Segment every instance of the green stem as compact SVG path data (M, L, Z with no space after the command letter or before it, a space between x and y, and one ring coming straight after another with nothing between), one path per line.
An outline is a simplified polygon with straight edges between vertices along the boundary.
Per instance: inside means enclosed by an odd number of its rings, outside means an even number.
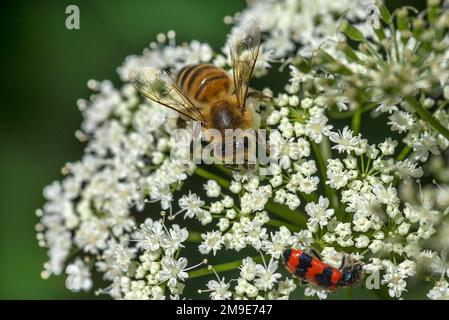
M287 227L290 231L295 232L299 231L300 229L297 225L286 222L279 220L270 218L270 219L267 223L267 224L275 227L279 227L283 226Z
M283 205L278 204L271 201L268 201L265 207L269 212L281 218L286 221L295 225L300 228L305 226L307 221L306 214L299 211L294 211Z
M222 165L218 164L215 164L214 167L221 171L221 172L225 174L229 177L232 177L233 176L232 171L226 168Z
M213 266L214 269L217 273L229 271L237 269L242 263L242 260L238 260L236 261L219 264ZM214 273L215 272L207 267L203 268L189 272L189 279L191 279L206 276ZM262 257L260 256L256 256L251 258L255 261L254 262L258 263L262 262Z
M335 211L336 213L338 210L338 198L336 193L334 189L330 188L326 183L327 179L327 172L325 160L324 160L317 144L311 141L311 145L315 155L320 171L324 187L324 190L326 195Z
M365 166L363 154L361 156L360 154L361 168L361 174L363 175L365 172Z
M189 231L189 235L187 241L190 242L201 242L202 240L201 233L197 231Z
M394 45L394 51L396 55L397 62L400 62L399 49L396 37L396 30L393 22L392 21L389 25L391 32Z
M328 111L328 115L333 119L345 119L353 117L355 113L359 110L359 108L354 110L348 111L334 111L330 110ZM377 107L379 105L375 103L371 103L366 106L360 109L361 113L363 113L371 110Z
M362 114L363 114L363 110L360 106L359 108L357 108L352 119L352 129L354 133L354 135L358 135L360 131Z
M317 202L318 200L318 196L314 193L306 194L302 192L299 192L300 196L304 198L303 199L307 202Z
M335 119L345 119L350 118L354 115L354 111L330 111L329 109L328 113L330 118Z
M332 154L329 138L325 136L323 136L323 138L320 144L320 147L321 153L324 159L328 159L332 158Z
M396 159L397 161L401 161L405 159L411 151L411 148L409 146L405 146L401 151L397 157Z
M366 165L365 170L363 173L364 176L366 176L368 171L370 170L371 161L371 157L370 159L369 157Z
M427 111L419 102L415 97L411 96L408 96L404 99L411 105L409 106L413 107L420 117L428 123L448 140L449 140L449 130L438 122L432 115L432 114Z
M231 183L226 179L221 177L206 170L200 167L197 167L195 170L195 174L206 179L215 181L221 186L226 189L228 189Z

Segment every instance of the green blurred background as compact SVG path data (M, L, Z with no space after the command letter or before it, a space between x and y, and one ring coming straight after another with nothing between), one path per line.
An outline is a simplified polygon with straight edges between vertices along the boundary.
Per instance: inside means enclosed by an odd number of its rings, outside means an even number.
M114 83L119 84L116 69L127 55L140 53L159 32L176 31L178 43L195 39L209 43L217 50L221 48L229 28L223 22L223 17L239 11L245 7L245 1L175 0L151 1L138 0L134 1L16 1L2 5L0 16L0 29L2 44L0 52L1 76L0 141L0 299L68 299L91 298L92 294L74 294L65 289L64 276L54 277L44 281L39 277L47 253L37 245L34 227L38 220L34 211L43 205L42 188L54 180L61 178L60 169L67 161L76 161L81 157L83 145L74 138L74 132L79 128L81 117L76 105L76 99L90 96L85 82L90 79L111 79ZM66 30L65 25L66 16L65 9L71 3L80 7L81 30ZM391 1L390 7L405 3L423 6L424 0L410 1Z

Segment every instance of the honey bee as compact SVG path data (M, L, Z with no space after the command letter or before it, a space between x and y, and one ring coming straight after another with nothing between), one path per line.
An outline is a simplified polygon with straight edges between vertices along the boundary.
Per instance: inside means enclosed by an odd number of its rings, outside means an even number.
M145 97L178 112L183 118L201 122L201 129L215 129L219 131L222 137L221 141L214 141L211 137L210 142L223 144L230 143L236 143L236 136L231 137L232 141L228 140L225 133L226 129L239 130L255 129L258 125L259 117L254 111L247 107L247 99L249 95L249 83L258 57L260 45L260 32L257 24L252 21L237 32L230 42L230 53L232 68L232 76L225 70L212 64L195 64L184 66L174 78L167 72L150 68L144 68L131 71L129 78L134 87ZM232 154L232 159L236 160L236 154ZM248 153L248 149L244 149L244 154Z

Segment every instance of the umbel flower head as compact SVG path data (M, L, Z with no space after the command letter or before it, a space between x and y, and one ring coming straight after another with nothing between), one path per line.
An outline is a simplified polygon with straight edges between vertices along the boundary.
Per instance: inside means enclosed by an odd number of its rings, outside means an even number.
M142 97L129 82L130 70L147 67L166 70L174 74L190 63L211 63L233 73L227 42L221 52L214 52L209 45L198 41L177 45L173 31L158 36L142 54L128 57L118 71L122 85L116 89L110 81L89 81L88 86L95 92L89 100L80 99L78 105L84 119L76 137L86 144L82 158L63 167L63 179L44 188L45 204L37 213L41 220L37 227L39 245L49 250L42 277L67 273L66 287L73 291L93 290L116 299L175 299L199 297L184 295L185 286L194 287L201 297L216 299L287 299L313 295L322 300L335 293L326 284L293 275L282 266L286 249L297 248L335 269L357 261L364 278L378 277L379 290L370 293L369 285L354 292L384 298L406 298L409 291L431 299L448 299L449 189L449 116L448 112L449 86L449 4L429 0L423 13L406 6L390 12L380 1L345 1L259 0L249 1L246 10L224 20L234 25L231 34L236 34L249 20L256 20L263 40L252 76L264 77L267 88L255 88L269 99L250 98L247 103L260 117L260 127L268 132L265 144L274 163L260 165L261 170L232 171L220 164L198 164L180 159L183 150L174 135L181 122L187 129L193 125L172 110ZM280 93L270 88L270 74L289 69L289 77ZM385 129L374 134L363 130L367 121ZM104 281L99 284L91 278L93 273L100 273ZM429 292L421 292L422 282L426 282Z

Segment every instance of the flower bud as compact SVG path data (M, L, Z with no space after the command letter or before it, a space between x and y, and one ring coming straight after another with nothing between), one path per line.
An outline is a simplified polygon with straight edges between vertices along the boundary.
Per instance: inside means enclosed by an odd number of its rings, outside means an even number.
M349 38L355 41L364 41L365 39L362 32L357 28L352 25L346 21L342 21L342 23L340 25L338 30L344 34Z

